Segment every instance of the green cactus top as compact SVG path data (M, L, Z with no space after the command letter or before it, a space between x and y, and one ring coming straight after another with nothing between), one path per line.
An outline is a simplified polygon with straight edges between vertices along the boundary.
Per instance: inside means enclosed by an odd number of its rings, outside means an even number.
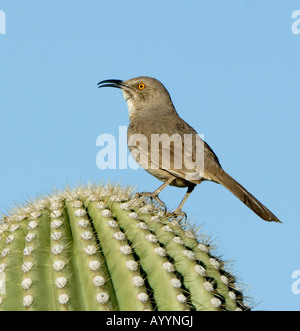
M135 198L130 188L125 189L115 185L93 185L53 194L28 203L21 207L16 207L9 216L5 216L0 222L0 310L160 310L247 310L242 293L235 285L235 277L224 269L224 262L211 253L211 246L206 238L197 234L190 223L165 214L156 204L143 198Z

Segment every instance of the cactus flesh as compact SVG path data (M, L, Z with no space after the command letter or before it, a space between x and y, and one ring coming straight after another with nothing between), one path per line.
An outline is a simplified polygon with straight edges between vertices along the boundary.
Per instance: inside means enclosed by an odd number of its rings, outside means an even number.
M247 310L241 291L235 286L235 277L224 270L224 263L218 258L212 255L210 245L195 232L188 222L179 221L176 217L166 216L158 206L148 200L133 197L132 190L112 185L92 185L49 195L31 202L21 207L17 207L0 221L0 310L125 310L129 311L148 310Z

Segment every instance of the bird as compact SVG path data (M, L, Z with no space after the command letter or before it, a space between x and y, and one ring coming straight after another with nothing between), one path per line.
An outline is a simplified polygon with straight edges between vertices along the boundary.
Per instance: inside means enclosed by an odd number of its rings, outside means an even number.
M156 200L164 206L158 195L167 185L188 188L179 206L171 214L178 215L183 215L182 208L187 199L197 185L204 181L211 181L222 185L231 192L264 221L282 223L274 214L223 169L217 156L211 148L190 125L181 118L175 108L168 90L159 80L144 75L127 80L111 79L102 80L97 84L99 88L106 87L112 87L121 89L128 108L130 121L127 132L127 141L130 153L140 166L164 183L151 193L145 191L144 195Z

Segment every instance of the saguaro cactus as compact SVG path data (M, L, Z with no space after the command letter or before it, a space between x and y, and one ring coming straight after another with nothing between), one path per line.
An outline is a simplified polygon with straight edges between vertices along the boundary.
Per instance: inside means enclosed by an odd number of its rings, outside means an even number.
M174 217L166 216L155 204L142 198L134 198L130 189L123 189L117 186L102 185L85 187L53 194L31 202L14 210L0 221L0 310L245 310L242 292L235 287L235 277L224 270L224 263L218 258L212 255L210 245L198 235L187 222L183 222Z

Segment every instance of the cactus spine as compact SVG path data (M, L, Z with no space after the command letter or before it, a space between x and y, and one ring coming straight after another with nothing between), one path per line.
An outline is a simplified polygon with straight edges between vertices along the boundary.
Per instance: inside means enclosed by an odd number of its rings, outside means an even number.
M123 189L117 186L101 185L85 187L54 194L42 199L38 199L24 206L17 208L9 215L0 220L0 310L171 310L245 310L243 295L235 286L235 278L224 270L224 262L212 255L209 244L199 238L189 225L171 217L167 217L154 203L133 197L130 189Z

